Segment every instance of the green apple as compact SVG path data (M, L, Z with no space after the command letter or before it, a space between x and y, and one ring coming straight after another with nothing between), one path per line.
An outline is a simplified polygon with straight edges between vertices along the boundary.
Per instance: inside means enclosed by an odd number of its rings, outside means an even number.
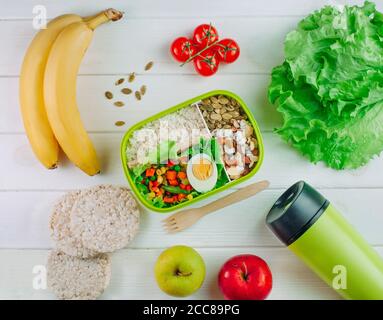
M192 248L187 246L179 245L167 249L161 253L157 260L155 267L155 275L158 286L167 294L178 297L185 297L192 294L200 288L205 278L205 264L201 256Z

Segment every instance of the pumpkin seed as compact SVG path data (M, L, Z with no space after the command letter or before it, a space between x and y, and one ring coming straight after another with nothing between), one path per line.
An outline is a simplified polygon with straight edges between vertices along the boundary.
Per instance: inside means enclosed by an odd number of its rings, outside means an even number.
M224 113L223 115L222 113L222 118L226 120L228 120L232 118L233 118L232 114L228 113Z
M213 96L214 97L210 97L212 98L210 99L212 103L219 103L219 101L217 97Z
M141 93L138 91L136 91L135 94L136 99L140 101L141 99Z
M145 67L145 71L148 71L153 67L154 63L155 62L151 61L147 63Z
M123 107L124 106L124 102L120 101L116 101L115 103L114 101L114 105L117 107Z
M113 95L112 92L108 91L105 92L105 97L110 100L111 99L113 99Z
M215 113L211 113L210 115L210 119L212 120L216 120L218 121L222 120L222 116L219 114Z
M130 83L134 81L136 76L134 72L130 74L129 73L128 82Z
M115 126L119 127L125 125L125 122L123 121L116 121L115 124Z
M125 79L123 78L121 78L119 79L115 82L116 87L117 86L123 83Z
M212 103L212 107L216 109L218 109L222 107L222 105L218 103Z
M140 89L140 91L141 95L145 95L147 88L145 85L142 85Z
M219 98L219 102L222 104L228 104L229 102L230 101L226 98L222 96Z
M123 88L121 91L122 93L128 95L132 93L132 90L128 88Z

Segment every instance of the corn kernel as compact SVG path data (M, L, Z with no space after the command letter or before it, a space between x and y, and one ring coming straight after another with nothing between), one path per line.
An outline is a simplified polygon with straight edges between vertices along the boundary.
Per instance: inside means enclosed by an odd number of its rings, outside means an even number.
M161 169L157 169L156 172L156 173L159 177L162 173Z
M153 199L155 197L155 193L154 192L150 192L148 195L149 199Z
M192 200L193 199L193 195L192 194L188 194L187 197L188 200Z

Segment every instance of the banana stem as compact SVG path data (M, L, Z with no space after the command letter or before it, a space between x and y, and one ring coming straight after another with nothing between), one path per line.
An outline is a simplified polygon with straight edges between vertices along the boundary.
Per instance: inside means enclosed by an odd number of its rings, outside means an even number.
M96 17L98 14L94 14L96 15L86 16L82 18L84 22L87 22Z
M86 22L89 28L93 30L97 28L100 25L109 21L116 21L122 18L123 14L123 13L117 10L111 8L101 12L95 16L90 18Z

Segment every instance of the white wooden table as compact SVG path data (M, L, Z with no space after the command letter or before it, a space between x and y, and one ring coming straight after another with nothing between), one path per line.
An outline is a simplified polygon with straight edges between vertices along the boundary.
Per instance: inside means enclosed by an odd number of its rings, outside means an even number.
M141 228L138 236L128 249L122 250L113 256L113 271L111 285L102 297L108 299L168 298L156 285L153 275L153 267L157 256L164 248L177 244L184 244L194 247L201 253L207 264L207 277L202 289L190 298L200 299L221 299L216 282L217 272L225 260L236 254L251 253L261 256L270 264L274 278L274 287L270 299L338 299L337 295L320 280L278 241L265 226L264 217L271 205L286 188L298 180L303 179L320 189L379 252L383 254L383 158L377 158L360 170L337 172L318 165L313 165L280 140L271 130L280 124L280 117L267 101L266 95L271 68L283 60L283 38L303 16L329 2L325 0L242 0L238 1L206 0L183 1L171 0L88 1L20 0L12 2L1 0L0 23L0 104L1 108L0 127L0 299L50 299L55 297L47 290L33 290L32 283L34 265L44 265L50 246L48 221L53 201L68 190L103 183L126 184L119 158L120 140L125 130L136 122L162 110L201 93L214 89L226 89L238 93L251 108L262 130L266 151L264 163L260 171L253 180L269 179L272 185L270 189L256 197L212 215L191 229L177 235L165 235L160 225L161 215L143 210ZM99 28L82 64L78 81L78 98L82 116L96 146L104 167L101 175L89 178L65 160L58 170L46 171L34 158L25 135L20 116L18 101L18 75L24 52L35 31L32 27L32 8L36 3L46 6L49 18L72 11L85 16L110 6L126 12L125 20ZM190 65L180 69L168 54L168 46L175 37L190 34L196 25L212 21L223 37L234 37L241 46L241 59L233 65L221 68L216 76L206 79L196 75ZM116 78L134 71L138 73L136 85L147 84L148 93L140 103L131 98L125 108L114 108L103 96L103 92L112 87ZM143 74L143 67L150 59L156 62L151 72ZM126 121L126 127L116 128L113 123L118 120ZM359 3L363 1L344 1L335 3ZM381 1L377 6L383 10Z

